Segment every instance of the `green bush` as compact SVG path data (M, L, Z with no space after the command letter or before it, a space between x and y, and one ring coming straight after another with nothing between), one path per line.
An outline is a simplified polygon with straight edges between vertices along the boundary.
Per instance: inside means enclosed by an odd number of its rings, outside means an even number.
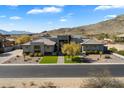
M30 53L29 56L32 57L35 55L32 53Z
M42 55L42 53L34 53L34 57L41 57Z
M41 57L42 55L42 53L38 53L38 55L36 56Z
M98 54L100 52L96 50L95 52L94 50L94 54Z
M92 51L86 51L86 54L99 54L99 51L95 50L96 51L90 50Z
M111 52L115 52L115 54L118 50L114 47L109 49Z
M53 55L57 55L57 52L54 52Z
M25 56L31 54L28 52L24 52L23 55Z

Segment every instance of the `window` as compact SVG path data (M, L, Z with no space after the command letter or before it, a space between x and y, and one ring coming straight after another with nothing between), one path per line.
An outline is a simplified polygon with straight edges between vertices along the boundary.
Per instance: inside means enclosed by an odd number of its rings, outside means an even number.
M40 48L40 46L39 45L36 45L35 44L34 49L39 50Z

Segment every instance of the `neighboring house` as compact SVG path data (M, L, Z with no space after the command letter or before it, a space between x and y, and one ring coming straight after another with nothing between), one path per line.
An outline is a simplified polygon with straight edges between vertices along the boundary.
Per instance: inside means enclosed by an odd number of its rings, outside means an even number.
M124 34L121 34L116 36L116 41L118 41L123 42L124 40Z
M104 44L92 39L84 39L84 42L81 43L82 47L82 51L102 51L103 53L107 52L107 48L108 47L104 46Z
M0 38L0 53L8 52L14 49L15 41L12 39Z
M64 45L62 44L73 42L77 43L82 45L81 51L93 50L104 51L105 51L105 49L104 45L97 42L93 42L89 41L92 40L87 38L88 37L81 36L75 35L77 36L65 35L60 35L56 36L43 37L40 39L29 42L22 45L23 51L25 53L34 53L39 52L43 54L43 55L47 55L48 53L48 55L61 54L61 47Z
M113 44L115 42L113 40L108 38L104 38L103 43L106 44Z

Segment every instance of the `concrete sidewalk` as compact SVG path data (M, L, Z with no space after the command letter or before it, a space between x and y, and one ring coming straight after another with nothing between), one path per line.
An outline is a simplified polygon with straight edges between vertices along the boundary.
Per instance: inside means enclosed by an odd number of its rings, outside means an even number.
M64 64L64 56L58 56L58 59L57 64Z

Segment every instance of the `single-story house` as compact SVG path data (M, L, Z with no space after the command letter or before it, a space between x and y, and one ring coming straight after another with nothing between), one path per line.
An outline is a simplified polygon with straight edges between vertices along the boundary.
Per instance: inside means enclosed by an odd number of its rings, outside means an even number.
M0 38L0 53L8 52L14 49L15 42L16 41L12 39Z
M82 51L100 51L104 53L107 52L107 48L108 47L104 46L104 44L93 39L83 39L83 42L81 43L82 47Z
M119 35L116 36L116 41L124 41L124 34L121 34Z
M88 38L84 36L80 36L76 35L77 36L67 35L59 35L57 36L41 37L42 38L37 40L31 41L22 45L23 52L26 53L34 53L39 52L43 54L44 55L52 55L61 53L61 48L63 44L73 42L80 44L81 44L82 48L81 47L81 51L86 51L91 50L95 51L96 50L105 52L103 51L106 51L104 44L97 42L93 40L89 39Z

